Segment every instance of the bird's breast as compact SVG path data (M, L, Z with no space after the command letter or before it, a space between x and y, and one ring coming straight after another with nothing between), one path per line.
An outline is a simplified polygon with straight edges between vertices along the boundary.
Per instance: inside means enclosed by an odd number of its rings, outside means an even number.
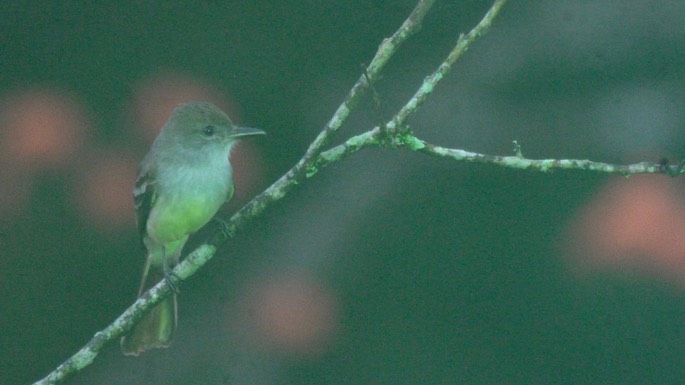
M147 226L148 236L161 243L172 242L184 238L198 230L210 221L232 192L233 186L230 166L219 168L207 168L203 170L183 168L178 168L172 173L167 173L166 177L158 178L157 196L149 216Z

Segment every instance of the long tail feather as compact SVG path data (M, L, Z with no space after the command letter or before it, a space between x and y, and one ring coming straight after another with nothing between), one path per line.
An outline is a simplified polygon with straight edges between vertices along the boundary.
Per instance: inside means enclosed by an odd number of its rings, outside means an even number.
M129 333L129 334L121 339L121 344L122 352L126 355L137 355L151 348L164 348L170 345L176 328L177 318L177 306L176 295L173 294L158 304L137 323ZM146 266L147 274L144 276L140 294L156 283L164 277L163 269L159 266Z

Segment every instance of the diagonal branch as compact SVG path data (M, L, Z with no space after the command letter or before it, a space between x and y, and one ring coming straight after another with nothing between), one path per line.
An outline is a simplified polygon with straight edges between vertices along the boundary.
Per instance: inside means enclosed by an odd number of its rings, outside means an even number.
M218 247L231 237L250 220L258 215L269 205L285 196L289 191L308 176L311 168L320 154L329 143L334 135L344 123L352 110L358 103L369 85L376 81L386 64L402 44L419 30L424 17L432 6L435 0L420 0L416 7L398 30L389 38L384 39L373 59L347 95L343 102L323 129L311 144L302 158L283 176L234 215L226 225L223 234L215 234L210 243Z
M429 76L425 78L422 84L412 97L400 110L384 128L377 127L367 132L349 139L344 143L320 154L307 176L311 176L321 168L332 162L366 147L387 145L388 140L392 145L405 146L409 145L398 140L409 131L405 126L408 118L415 113L430 95L438 84L451 69L453 65L478 37L482 36L488 31L494 19L507 0L496 0L481 21L467 34L459 37L455 46L435 71Z
M489 29L493 20L497 15L502 7L506 2L506 0L496 0L481 21L468 34L460 36L455 46L445 59L440 65L436 71L425 79L421 86L409 101L395 116L387 125L388 131L400 130L405 123L409 116L413 115L433 91L435 87L451 69L453 65L471 45L476 39L484 35Z
M349 92L343 102L297 164L271 186L235 214L225 225L223 231L216 233L209 242L198 247L173 270L182 281L191 276L215 255L217 248L223 244L241 228L261 213L270 205L284 197L291 189L307 177L308 171L356 106L370 84L376 81L387 63L403 43L420 29L422 21L436 0L420 0L415 8L399 29L390 38L384 39L375 56L363 74ZM162 281L148 291L142 296L111 324L96 334L86 345L47 376L34 384L58 384L69 376L90 365L105 344L120 337L126 332L152 307L172 292L167 281Z

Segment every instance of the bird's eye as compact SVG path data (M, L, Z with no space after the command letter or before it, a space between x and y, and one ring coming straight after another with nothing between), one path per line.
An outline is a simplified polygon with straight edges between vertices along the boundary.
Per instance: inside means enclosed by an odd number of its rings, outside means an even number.
M202 130L202 134L207 137L210 137L214 135L215 131L215 127L211 125L207 125L209 126L205 126Z

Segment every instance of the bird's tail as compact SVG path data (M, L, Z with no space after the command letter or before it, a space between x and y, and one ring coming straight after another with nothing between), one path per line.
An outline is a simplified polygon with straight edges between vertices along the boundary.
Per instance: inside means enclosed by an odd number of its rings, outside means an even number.
M132 329L128 334L121 339L121 346L122 352L126 355L137 355L151 348L164 348L170 345L176 328L177 318L177 306L176 295L173 294L153 307ZM156 284L165 277L163 267L159 265L154 265L150 266L148 262L145 269L139 295Z

